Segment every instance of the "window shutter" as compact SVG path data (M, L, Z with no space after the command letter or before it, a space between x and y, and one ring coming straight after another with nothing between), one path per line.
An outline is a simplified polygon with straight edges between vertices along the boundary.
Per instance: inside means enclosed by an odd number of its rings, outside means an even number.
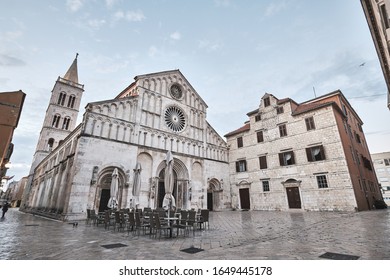
M310 162L314 161L313 160L311 153L311 148L306 148L306 152L308 161Z
M237 160L236 165L236 172L239 172L239 162Z
M291 152L291 160L292 164L295 164L295 161L294 152Z
M284 164L283 153L279 153L279 156L280 166L284 166Z
M266 156L262 156L259 158L260 162L260 169L267 169L267 163Z
M324 148L322 145L318 148L320 148L320 151L322 160L323 160L327 159L325 157Z
M263 135L263 131L258 131L257 134L257 142L259 143L264 141Z

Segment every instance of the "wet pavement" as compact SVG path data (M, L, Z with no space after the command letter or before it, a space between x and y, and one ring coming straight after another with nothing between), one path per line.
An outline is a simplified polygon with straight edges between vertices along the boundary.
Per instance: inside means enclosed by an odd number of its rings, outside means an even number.
M87 225L83 220L76 227L66 222L59 222L23 213L12 207L6 214L5 219L0 220L0 259L5 260L129 260L163 260L224 260L321 260L324 253L333 253L354 256L360 260L390 260L390 209L351 213L341 212L312 212L292 211L284 212L262 211L234 211L210 212L210 229L196 230L194 236L191 231L188 236L154 238L141 232L140 236L124 231L114 231L112 226L108 231L102 226ZM189 254L182 249L197 248L199 252ZM102 246L121 243L122 247L108 248Z

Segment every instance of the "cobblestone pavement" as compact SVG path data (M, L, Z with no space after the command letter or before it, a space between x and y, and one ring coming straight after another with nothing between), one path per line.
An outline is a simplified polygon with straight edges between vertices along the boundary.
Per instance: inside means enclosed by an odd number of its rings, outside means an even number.
M0 260L44 260L48 259L59 260L124 260L132 259L143 260L187 260L191 259L202 260L237 260L263 259L268 260L318 260L322 254L329 252L357 256L362 260L390 260L390 209L354 213L334 212L309 212L293 211L285 212L251 211L234 211L210 212L210 229L195 231L195 235L191 233L185 237L181 236L172 238L152 238L148 235L114 231L112 227L107 230L102 226L86 225L84 221L80 222L77 228L68 223L50 220L24 213L12 208L7 213L5 219L0 220ZM192 247L203 249L202 251L192 254L180 250ZM107 249L101 246L116 243L127 245L122 247Z

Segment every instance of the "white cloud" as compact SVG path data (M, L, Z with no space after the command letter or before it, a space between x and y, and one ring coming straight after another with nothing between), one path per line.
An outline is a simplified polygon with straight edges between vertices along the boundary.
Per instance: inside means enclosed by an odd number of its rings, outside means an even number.
M130 63L131 57L124 57L119 55L115 55L111 56L110 57L101 55L96 55L98 56L93 57L89 62L93 69L94 68L96 72L108 74L109 73L116 73L121 71L127 68Z
M215 5L218 7L227 7L231 6L231 1L229 0L214 0Z
M145 20L146 18L141 10L133 11L127 11L125 12L121 10L118 10L114 15L114 20L118 21L123 19L124 20L130 21L133 22L137 22Z
M266 8L265 15L268 16L272 16L287 8L288 4L286 1L281 1L283 2L273 2Z
M96 29L98 29L106 23L107 22L103 19L104 20L95 19L91 19L93 20L88 20L88 25L93 28Z
M181 34L180 33L176 31L177 32L172 33L170 36L171 39L176 40L180 40L181 38Z
M212 42L208 40L200 40L198 46L199 48L204 49L210 52L216 51L221 49L222 48L222 44L217 42Z
M66 5L69 10L73 12L76 12L81 9L84 3L83 4L83 0L67 0Z
M116 0L105 0L106 6L110 8L115 5L115 3L118 1Z
M0 66L23 66L26 64L23 60L18 58L11 55L5 54L0 54Z
M23 32L21 31L7 31L9 32L5 32L1 37L6 41L13 41L19 38L23 35Z
M154 46L151 46L148 51L148 55L151 57L152 57L156 56L159 52L158 48Z

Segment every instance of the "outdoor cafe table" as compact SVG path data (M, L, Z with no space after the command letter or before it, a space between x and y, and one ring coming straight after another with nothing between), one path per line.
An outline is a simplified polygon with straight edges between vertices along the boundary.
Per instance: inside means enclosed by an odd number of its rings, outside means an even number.
M180 219L177 217L165 217L164 220L167 220L169 223L170 229L169 227L170 233L170 238L172 238L172 233L173 229L172 225L174 221L178 221Z

